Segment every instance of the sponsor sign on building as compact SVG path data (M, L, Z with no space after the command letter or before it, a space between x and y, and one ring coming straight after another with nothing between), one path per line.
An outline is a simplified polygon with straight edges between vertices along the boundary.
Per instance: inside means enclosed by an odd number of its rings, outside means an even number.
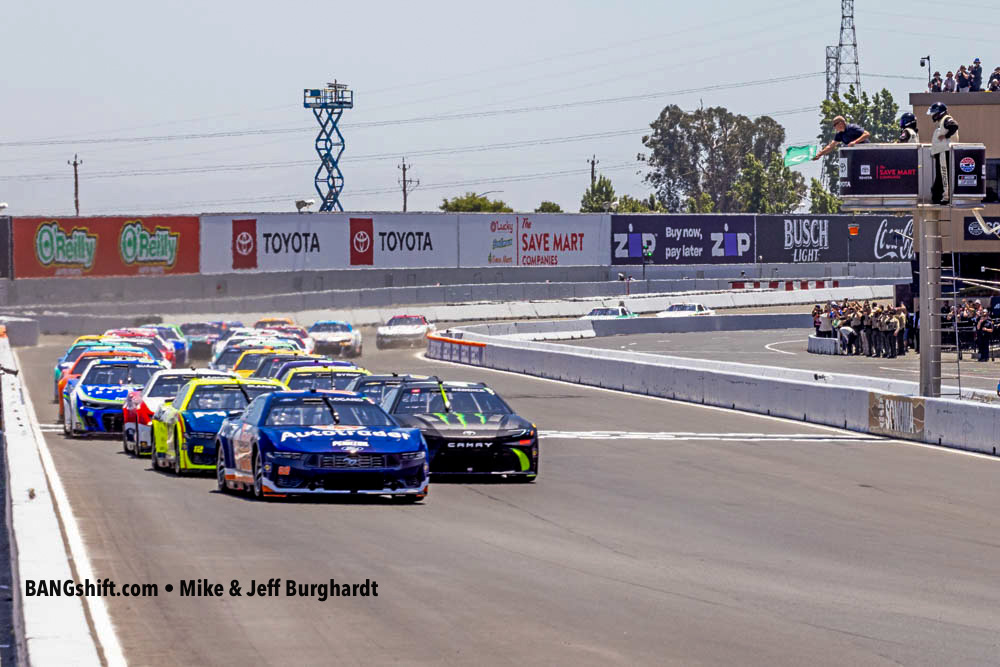
M911 217L831 215L760 215L756 216L757 260L766 263L863 262L907 261L913 257L913 225ZM856 234L851 235L851 227L856 227Z
M446 268L458 266L458 216L447 214L350 214L348 218L349 259L351 267L402 268Z
M841 195L845 197L860 196L899 196L918 197L920 190L919 163L920 159L919 147L915 145L872 145L863 146L853 150L842 150L839 159L839 183Z
M199 269L200 228L198 218L181 216L159 217L33 218L12 218L14 274L16 278L182 274L197 273Z
M873 433L893 437L911 439L922 439L924 429L925 403L923 398L906 396L900 396L869 392L869 430Z
M462 214L458 216L460 246L460 267L546 266L597 266L606 263L606 242L610 216L598 214L531 214L496 213L492 214Z
M984 217L985 229L978 221L975 217L968 216L963 219L963 232L965 240L976 241L995 241L1000 240L1000 217Z
M753 263L755 259L754 215L612 215L611 220L611 264L642 264L644 248L652 252L651 264L664 265Z

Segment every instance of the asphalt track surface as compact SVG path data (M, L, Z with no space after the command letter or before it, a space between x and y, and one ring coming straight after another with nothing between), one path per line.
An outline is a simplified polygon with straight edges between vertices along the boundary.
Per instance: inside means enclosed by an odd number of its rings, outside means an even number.
M689 358L718 360L808 370L890 378L915 382L919 382L919 356L909 349L905 356L892 359L811 354L806 351L807 340L813 329L770 329L749 331L623 335L585 339L564 342L578 346L648 353ZM979 363L969 352L963 353L963 359L957 367L955 353L942 354L943 385L957 386L956 374L960 372L962 387L995 391L1000 377L1000 364L996 361Z
M534 484L434 483L427 502L412 507L383 502L261 502L216 492L213 478L173 477L123 454L118 440L66 440L54 427L56 410L51 401L51 364L70 339L46 337L40 347L19 350L21 363L96 574L123 583L158 583L159 598L105 598L126 658L134 665L338 664L825 665L994 665L1000 655L1000 519L997 512L997 461L754 415L640 397L418 359L412 349L369 354L362 360L370 369L430 372L452 379L486 379L520 412L562 436L542 439L540 480ZM293 597L179 597L180 580L203 578L224 584L278 578L306 583L378 581L379 597L318 600Z

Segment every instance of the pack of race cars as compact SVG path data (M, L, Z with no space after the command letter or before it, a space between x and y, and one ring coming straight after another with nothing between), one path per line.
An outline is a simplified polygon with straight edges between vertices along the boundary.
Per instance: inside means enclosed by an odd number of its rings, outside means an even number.
M53 385L63 431L70 438L98 435L120 437L126 454L151 458L153 469L167 469L179 475L194 471L215 472L219 491L246 491L261 499L304 494L361 494L390 496L409 503L424 499L431 475L487 475L531 483L538 475L539 447L536 425L517 415L495 391L483 383L454 382L403 373L374 374L342 358L362 355L362 335L348 323L324 319L306 329L285 318L266 318L247 328L241 322L200 322L177 326L158 324L118 329L77 338L55 364ZM435 329L423 316L395 316L377 330L377 347L418 344ZM195 357L208 358L208 368L182 367Z

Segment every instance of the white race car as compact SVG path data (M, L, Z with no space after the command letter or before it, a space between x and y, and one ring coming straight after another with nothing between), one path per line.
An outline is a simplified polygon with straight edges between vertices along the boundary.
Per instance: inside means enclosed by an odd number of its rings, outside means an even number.
M353 328L351 324L343 321L329 320L322 320L314 323L308 330L309 335L314 341L314 350L318 353L335 354L347 357L357 357L362 355L362 337L359 331Z
M708 309L701 303L679 303L670 305L666 310L657 313L656 316L662 318L675 318L697 316L707 316L716 314L714 310Z
M634 318L638 316L631 312L624 306L616 307L598 307L593 309L579 319L586 320L602 320L625 319Z
M376 330L376 349L381 349L394 346L406 346L413 347L424 343L428 334L432 333L435 329L434 325L428 322L425 317L418 315L401 315L390 318L387 323Z
M126 397L124 406L123 447L126 453L138 456L150 454L152 446L151 420L153 416L164 403L172 401L181 387L192 379L211 377L235 377L234 373L204 369L172 369L155 372L143 387L131 390Z

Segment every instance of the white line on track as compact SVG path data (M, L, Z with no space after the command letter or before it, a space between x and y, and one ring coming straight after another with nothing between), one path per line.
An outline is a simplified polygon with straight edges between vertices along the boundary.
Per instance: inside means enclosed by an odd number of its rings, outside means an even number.
M880 442L885 439L877 436L855 435L815 434L725 433L683 432L637 432L615 431L543 431L539 435L548 438L590 440L643 440L666 441L715 441L738 442Z
M38 444L40 458L56 504L56 508L64 530L78 581L88 580L97 581L78 525L67 494L53 460L46 440L38 423L38 414L35 410L26 383L23 394L26 407L36 418L31 422ZM102 597L83 597L84 603L89 612L95 636L102 652L106 664L110 667L126 666L127 662L117 636L106 605ZM16 351L13 351L19 369L24 367Z
M651 400L692 407L699 409L719 411L729 413L740 413L749 417L789 424L802 425L802 421L732 409L628 392L600 387L596 387L560 380L539 377L526 374L463 364L455 362L431 359L425 356L424 352L415 352L414 357L423 361L456 366L467 369L476 369L484 371L570 386L582 389L633 397L638 400ZM943 454L951 454L983 459L1000 463L1000 457L982 453L963 450L914 441L879 438L883 443L928 449ZM810 428L836 433L865 437L866 435L819 424L809 424Z
M881 370L893 371L900 372L915 373L919 374L919 370L906 369L890 367L877 367Z
M798 353L775 349L771 346L776 345L781 345L794 343L809 342L805 339L799 339L801 340L796 340L776 342L765 345L764 348L770 351L788 355L795 355Z

